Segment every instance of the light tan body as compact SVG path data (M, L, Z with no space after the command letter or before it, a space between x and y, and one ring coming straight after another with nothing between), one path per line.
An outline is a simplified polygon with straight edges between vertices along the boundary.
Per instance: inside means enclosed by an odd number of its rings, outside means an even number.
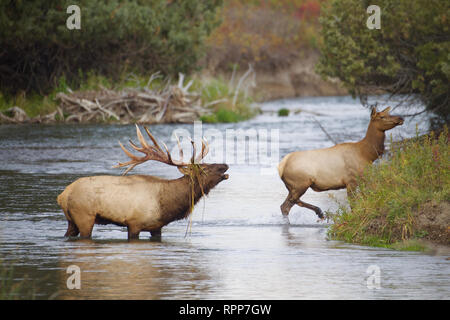
M299 200L309 187L317 192L346 188L350 192L356 185L356 177L361 174L366 166L370 164L383 154L384 150L385 131L392 128L397 125L403 123L403 118L388 115L389 109L386 109L379 113L372 111L371 120L365 137L361 141L354 143L342 143L329 148L294 152L287 155L283 158L278 167L279 174L286 186L289 192L288 196L285 201L281 206L282 215L288 215L291 208L294 204L313 210L321 218L323 218L322 211L317 207Z
M295 185L297 180L306 181L314 191L319 191L334 190L344 188L354 182L355 174L361 173L365 165L371 163L371 160L366 158L361 152L357 143L346 143L323 149L293 152L284 157L278 167L280 175L285 177L285 181L289 181L289 183Z
M160 229L164 224L164 220L161 214L161 209L158 196L164 188L163 185L168 183L163 180L155 177L143 176L96 176L81 178L70 184L58 198L58 204L62 207L67 220L75 223L79 230L82 236L87 236L91 233L94 222L110 222L118 225L130 227L135 230L150 231ZM133 202L128 200L133 198Z

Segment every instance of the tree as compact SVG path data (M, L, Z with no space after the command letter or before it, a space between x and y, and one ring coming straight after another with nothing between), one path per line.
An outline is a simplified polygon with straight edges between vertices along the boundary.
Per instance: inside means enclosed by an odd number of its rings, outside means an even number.
M381 29L368 29L366 23L371 14L366 12L371 2L366 0L331 0L323 9L321 19L323 43L321 49L322 55L316 69L322 76L339 78L353 96L359 96L363 101L367 101L367 94L384 92L401 97L401 101L406 104L418 99L425 105L427 110L436 114L445 122L449 123L450 105L450 2L439 0L379 0L375 2L381 9Z
M61 75L71 82L80 80L81 75L91 71L114 77L124 70L147 72L161 71L167 75L192 71L196 66L196 62L203 53L203 41L216 25L216 10L222 0L193 1L189 0L147 0L75 1L81 10L81 29L69 30L65 21L71 16L66 11L73 1L47 0L23 1L19 0L0 1L0 87L6 91L16 92L20 90L44 92L56 84Z

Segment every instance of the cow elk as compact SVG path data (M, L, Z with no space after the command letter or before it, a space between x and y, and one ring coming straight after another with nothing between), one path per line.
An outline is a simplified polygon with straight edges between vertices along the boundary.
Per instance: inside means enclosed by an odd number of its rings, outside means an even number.
M145 155L141 157L136 156L128 150L119 142L122 149L131 160L125 163L119 163L116 167L128 167L122 176L96 176L80 178L71 184L58 196L57 201L63 210L68 222L68 228L65 236L79 236L90 239L94 224L112 224L128 227L128 239L137 239L141 231L149 231L152 237L161 238L161 228L173 221L187 218L191 212L195 203L219 183L228 178L227 172L228 164L199 164L210 148L203 140L200 154L196 157L195 143L191 140L193 152L190 162L183 162L183 151L178 140L180 160L173 159L164 143L164 152L147 128L144 128L154 145L149 145L136 125L137 134L141 147L130 142L133 149ZM176 167L184 175L177 179L169 180L147 175L139 175L125 176L128 172L136 166L150 160L154 160Z
M373 162L384 153L385 130L386 131L404 123L403 117L389 115L390 107L389 107L379 113L372 107L370 122L365 136L361 141L354 143L341 143L329 148L293 152L286 155L278 165L279 174L289 193L281 208L282 214L287 217L292 207L296 204L314 211L320 219L324 218L322 210L318 207L300 200L301 196L310 188L317 192L347 188L348 196L356 186L357 175L361 175L365 167Z

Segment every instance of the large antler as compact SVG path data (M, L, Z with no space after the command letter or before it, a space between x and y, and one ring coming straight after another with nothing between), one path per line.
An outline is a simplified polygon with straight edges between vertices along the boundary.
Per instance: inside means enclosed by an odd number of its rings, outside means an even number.
M195 163L199 163L207 154L209 150L209 145L202 139L202 153L195 157L196 150L195 143L191 140L193 150L193 154L190 163L183 162L183 151L178 137L176 137L179 149L180 160L174 160L171 155L166 145L162 143L165 149L165 151L160 147L156 140L146 126L144 128L147 134L152 141L154 145L149 145L143 136L138 126L136 124L137 136L141 145L140 147L136 145L130 140L129 142L132 148L137 151L145 154L145 156L139 157L134 155L130 152L119 142L122 149L131 160L127 162L117 164L114 168L128 167L122 175L125 175L136 166L149 160L153 160L179 167L188 166Z

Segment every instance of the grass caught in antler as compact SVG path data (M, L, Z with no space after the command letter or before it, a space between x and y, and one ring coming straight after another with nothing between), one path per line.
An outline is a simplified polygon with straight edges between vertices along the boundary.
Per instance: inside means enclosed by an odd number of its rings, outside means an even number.
M202 196L205 196L203 185L200 178L201 175L206 175L206 174L199 164L193 163L189 165L188 174L190 180L191 190L190 197L191 201L191 205L189 209L188 216L189 219L185 234L185 238L189 232L189 234L191 233L192 225L192 215L195 204L195 186L196 180L201 190Z

